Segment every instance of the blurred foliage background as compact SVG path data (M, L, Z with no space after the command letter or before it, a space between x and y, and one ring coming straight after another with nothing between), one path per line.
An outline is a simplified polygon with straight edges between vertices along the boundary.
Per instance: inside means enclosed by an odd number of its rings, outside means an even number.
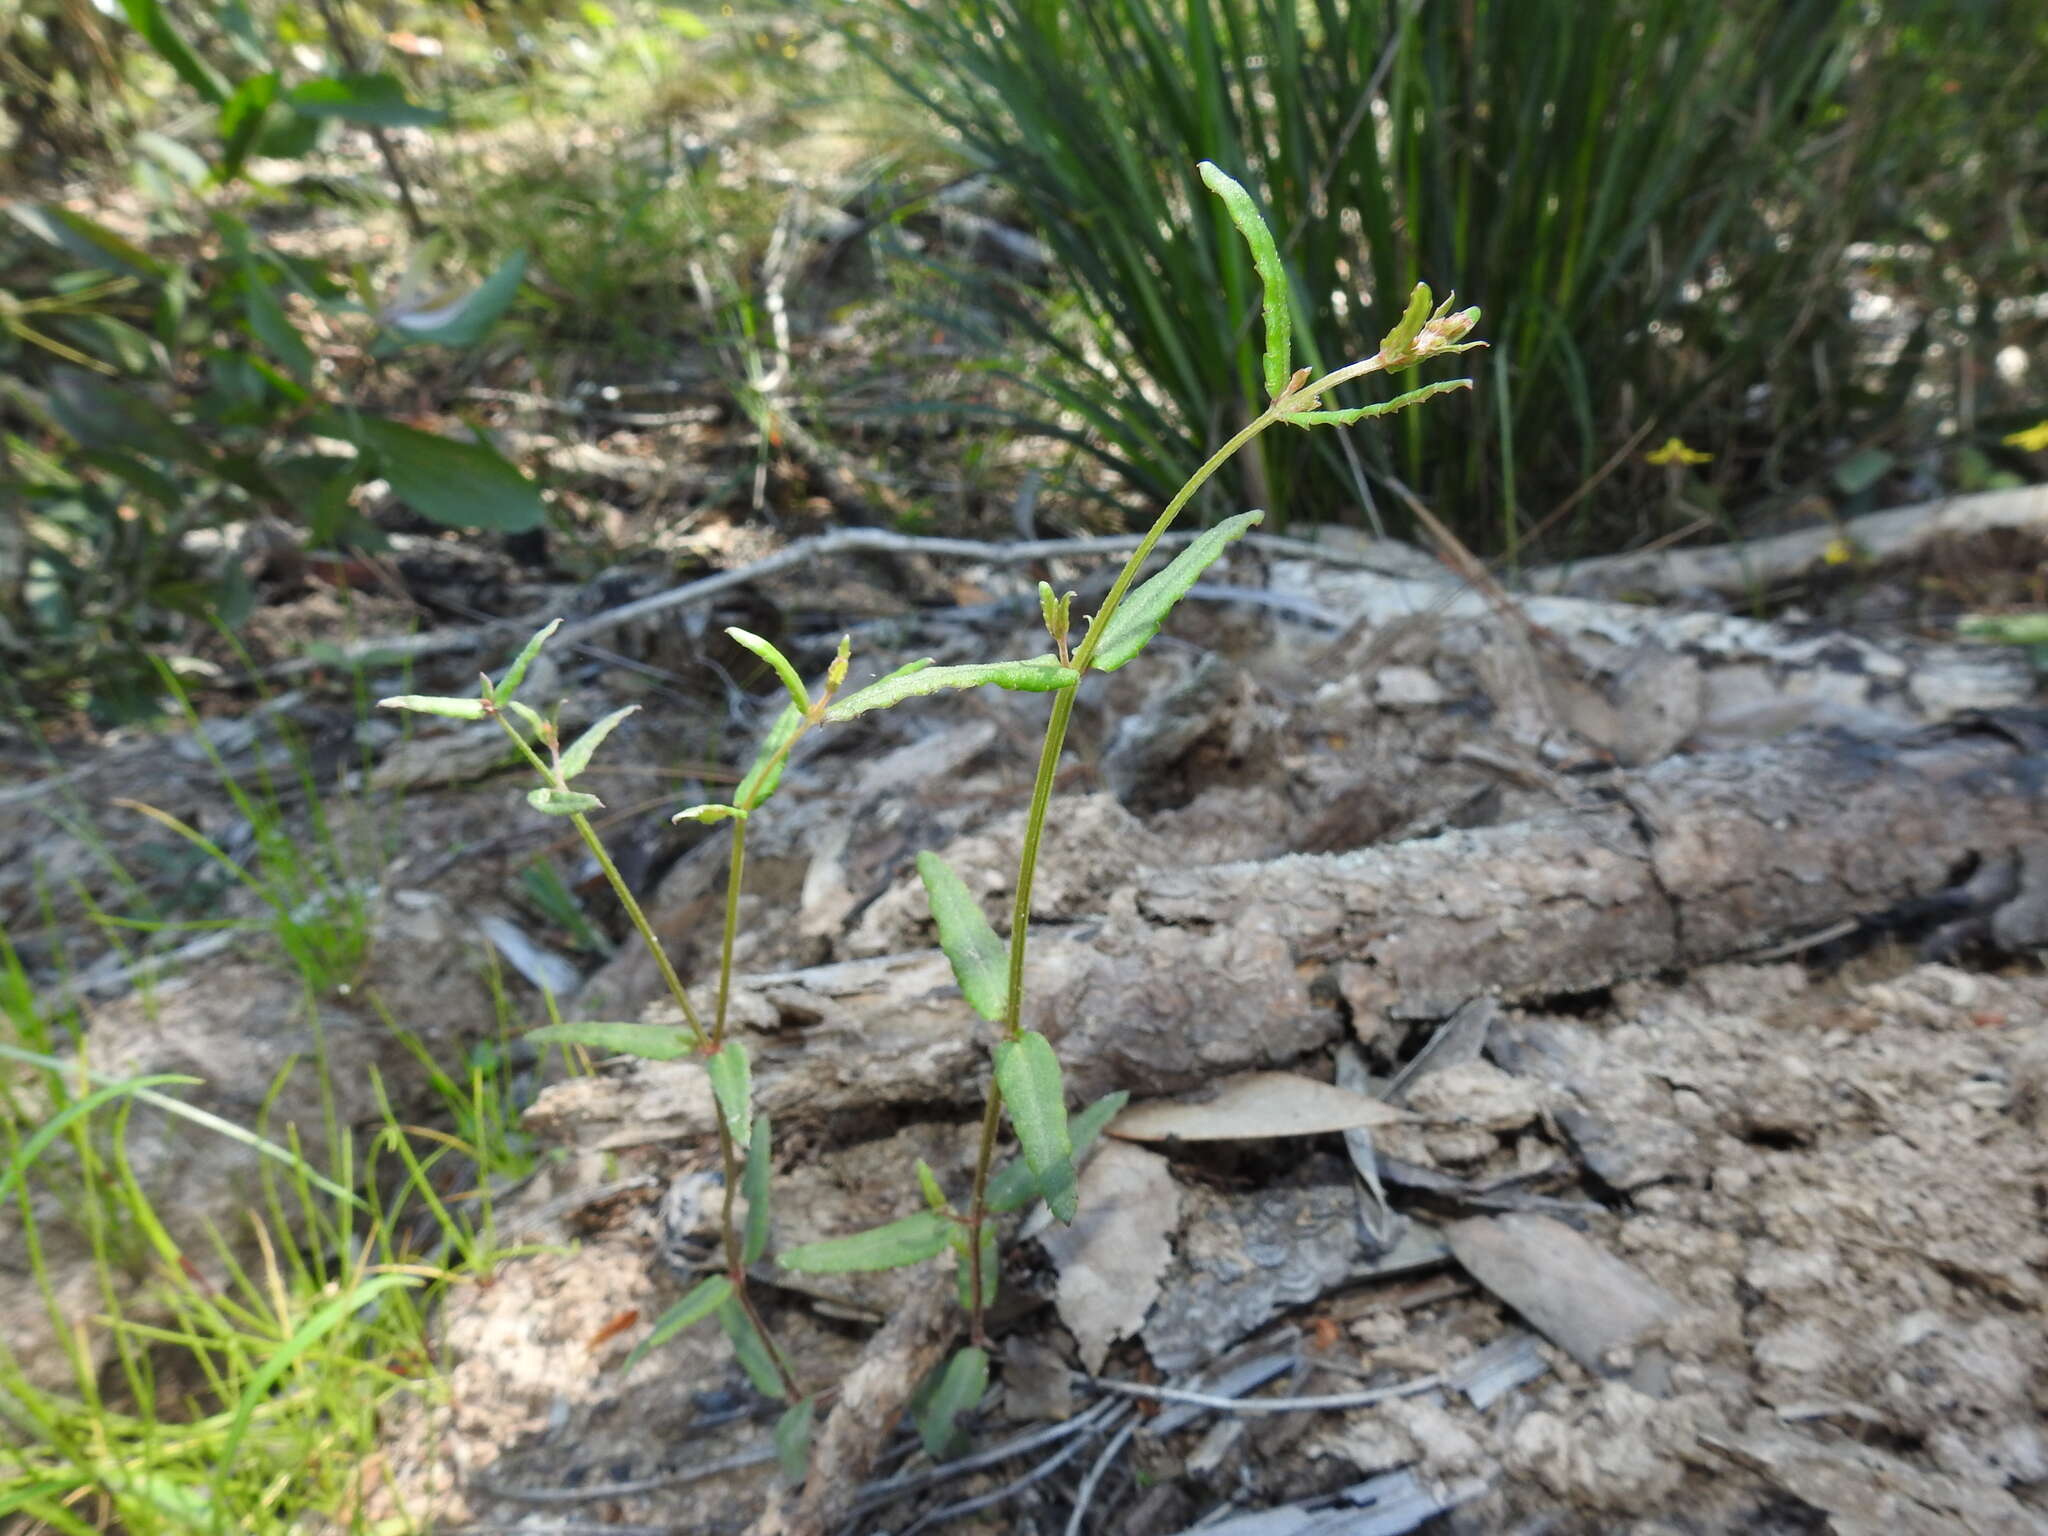
M876 0L684 7L641 0L0 0L0 655L20 705L116 720L153 707L155 667L232 643L280 581L389 562L395 538L487 542L572 579L622 563L687 565L690 529L806 518L879 517L913 530L993 531L1111 528L1144 514L1250 412L1256 372L1251 272L1193 176L1206 156L1257 190L1283 240L1303 329L1331 360L1368 353L1417 278L1485 308L1475 392L1457 405L1345 433L1271 434L1208 515L1257 502L1298 531L1331 523L1405 536L1420 506L1507 567L1681 538L1711 539L2039 476L2048 308L2048 11L1981 0L1089 0Z

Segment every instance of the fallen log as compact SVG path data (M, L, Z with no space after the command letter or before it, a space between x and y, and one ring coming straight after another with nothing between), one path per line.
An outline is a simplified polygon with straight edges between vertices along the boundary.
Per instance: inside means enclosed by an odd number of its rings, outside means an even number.
M1772 537L1704 548L1618 554L1551 566L1529 573L1523 584L1531 592L1661 602L1685 601L1706 592L1744 599L1754 592L1833 572L1843 540L1863 563L1879 563L1911 559L1943 540L1971 538L1994 532L2011 532L2048 542L2048 485L1964 495L1862 516L1840 524L1828 523Z
M1441 1018L1475 995L1529 1003L1777 948L1845 921L1970 920L2011 948L2048 942L2048 916L2034 883L2048 839L2048 715L2008 710L1879 741L1819 731L1737 751L1678 758L1595 781L1582 803L1510 823L1351 852L1148 872L1110 893L1101 915L1034 934L1026 1023L1057 1041L1073 1096L1084 1100L1119 1088L1141 1096L1187 1091L1228 1072L1282 1065L1387 1021ZM969 1109L982 1095L988 1042L963 1005L944 957L927 950L749 977L735 989L734 1018L748 1033L759 1103L773 1114L822 1123L833 1140L861 1135L861 1113ZM588 1146L621 1147L707 1131L714 1109L703 1074L689 1064L636 1062L615 1073L550 1087L528 1116L534 1128Z

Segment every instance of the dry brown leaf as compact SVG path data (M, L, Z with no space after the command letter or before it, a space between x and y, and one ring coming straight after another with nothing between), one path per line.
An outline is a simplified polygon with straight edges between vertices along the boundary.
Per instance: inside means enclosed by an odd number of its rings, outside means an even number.
M1314 1135L1410 1121L1416 1118L1374 1099L1293 1073L1258 1072L1226 1080L1214 1096L1200 1102L1155 1101L1127 1109L1108 1126L1110 1135L1136 1141L1182 1140L1189 1141L1252 1139Z
M1060 1274L1055 1301L1060 1317L1078 1341L1083 1362L1090 1372L1099 1371L1112 1341L1137 1333L1160 1290L1160 1281L1173 1256L1169 1240L1179 1225L1180 1195L1165 1158L1137 1147L1112 1142L1104 1144L1081 1172L1078 1189L1080 1213L1071 1227L1050 1230L1040 1238Z

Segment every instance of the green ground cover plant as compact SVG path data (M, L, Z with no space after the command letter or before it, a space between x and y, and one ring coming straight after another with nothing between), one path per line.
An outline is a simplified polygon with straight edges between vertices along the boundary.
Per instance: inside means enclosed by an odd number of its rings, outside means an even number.
M726 633L771 669L789 697L730 801L685 808L675 819L732 825L715 1001L698 1008L588 817L603 802L575 786L606 738L634 708L611 712L566 744L547 717L517 696L529 668L560 620L537 632L498 680L484 677L477 696L392 696L383 706L462 720L496 720L541 781L527 796L536 812L569 819L656 962L681 1025L584 1020L549 1024L529 1038L552 1044L703 1065L718 1109L715 1126L724 1173L723 1270L696 1284L634 1350L627 1368L676 1332L715 1316L756 1388L788 1404L778 1435L788 1470L798 1476L821 1384L804 1384L753 1301L746 1271L767 1253L772 1233L771 1121L754 1103L749 1054L727 1025L748 823L775 793L792 750L807 732L943 691L990 686L1052 696L1019 858L1008 938L998 934L957 874L934 852L916 859L940 941L969 1008L994 1029L992 1075L966 1201L952 1199L922 1160L913 1169L927 1209L876 1229L800 1246L777 1255L784 1268L824 1273L897 1268L952 1254L970 1341L937 1373L916 1410L927 1445L936 1455L951 1441L953 1417L980 1397L989 1367L985 1313L996 1297L999 1269L994 1218L1040 1200L1064 1223L1077 1214L1076 1157L1123 1105L1120 1093L1096 1102L1070 1122L1057 1052L1047 1036L1023 1024L1031 894L1078 686L1093 671L1115 671L1137 658L1203 572L1265 516L1244 511L1207 530L1152 576L1138 580L1156 546L1212 476L1273 427L1347 427L1471 385L1465 378L1421 383L1371 405L1340 405L1337 390L1374 375L1401 375L1434 358L1469 351L1479 311L1436 302L1426 284L1416 283L1398 320L1367 358L1325 371L1295 365L1295 302L1274 236L1251 193L1211 163L1198 172L1247 246L1262 296L1264 344L1257 363L1263 406L1178 487L1115 580L1097 612L1077 626L1072 597L1039 583L1042 621L1053 650L1040 656L943 667L917 661L849 692L850 648L844 639L815 693L775 645L736 627ZM998 1172L994 1158L1006 1115L1022 1156Z

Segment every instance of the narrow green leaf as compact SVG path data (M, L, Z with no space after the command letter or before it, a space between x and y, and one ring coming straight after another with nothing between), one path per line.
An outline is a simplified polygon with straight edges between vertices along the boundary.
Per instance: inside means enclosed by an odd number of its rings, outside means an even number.
M1389 401L1361 407L1332 410L1313 410L1281 413L1281 420L1303 427L1322 425L1348 426L1364 419L1389 415L1437 395L1471 387L1470 379L1456 379L1436 382L1405 393Z
M924 1262L945 1250L954 1223L929 1211L921 1211L883 1226L844 1236L801 1245L782 1254L777 1261L782 1267L808 1273L840 1273L884 1270Z
M1008 1164L990 1179L985 1198L988 1210L1000 1214L1017 1211L1039 1197L1038 1181L1027 1162L1019 1159ZM1128 1103L1129 1093L1120 1091L1099 1099L1071 1120L1069 1130L1076 1160L1098 1137L1104 1128Z
M745 1151L751 1123L751 1079L749 1058L742 1043L735 1039L729 1041L708 1061L708 1069L714 1093L727 1129L739 1151Z
M1017 691L1046 692L1072 686L1078 675L1051 655L1026 660L941 667L927 664L904 668L833 703L826 709L824 719L838 724L872 710L887 708L910 698L930 695L948 689L966 689L988 684Z
M540 526L545 514L537 486L486 442L455 440L372 416L330 414L315 424L350 439L376 456L377 470L389 484L394 495L424 517L441 525L520 533Z
M548 721L535 710L517 699L501 700L502 707L517 717L535 739L543 738L548 728Z
M571 816L602 808L602 802L597 796L550 786L531 789L526 796L529 806L543 814L555 816Z
M695 1032L684 1027L623 1022L575 1021L547 1025L528 1032L525 1038L538 1044L580 1045L599 1052L662 1061L682 1059L695 1054L700 1040Z
M326 1304L306 1320L287 1341L264 1355L261 1366L247 1379L227 1432L220 1443L218 1466L231 1467L257 1409L271 1399L272 1389L321 1338L372 1302L381 1293L396 1288L411 1288L422 1283L417 1276L387 1273L372 1277Z
M1204 532L1163 569L1128 593L1113 615L1100 644L1091 655L1093 667L1112 672L1136 657L1159 631L1166 617L1211 564L1221 557L1227 546L1247 533L1265 517L1263 511L1250 511L1225 520Z
M765 1252L772 1232L772 1145L770 1120L766 1111L755 1114L748 1143L748 1158L742 1181L742 1192L748 1204L742 1243L742 1263L748 1265L757 1262Z
M736 1357L755 1387L764 1395L777 1400L786 1399L786 1393L769 1347L735 1296L726 1300L717 1310L718 1319L734 1349Z
M729 626L725 631L726 635L771 668L785 687L797 709L807 712L811 706L810 697L794 666L780 650L764 638L743 629Z
M1073 1150L1068 1130L1061 1072L1055 1051L1043 1035L1029 1030L996 1045L994 1074L1027 1164L1038 1180L1039 1192L1061 1223L1071 1223L1077 1207Z
M774 1435L779 1468L785 1480L792 1485L800 1484L807 1473L814 1420L815 1396L807 1396L787 1409L778 1420Z
M981 1229L982 1264L981 1269L982 1292L981 1307L986 1308L994 1304L999 1290L999 1262L994 1222L985 1222ZM974 1272L969 1256L969 1243L966 1225L957 1225L951 1241L956 1257L956 1287L962 1309L971 1312L974 1308L973 1290Z
M527 257L522 251L509 258L474 290L458 299L434 307L386 314L387 323L406 340L452 347L469 346L481 341L517 296L527 269Z
M312 118L335 118L361 126L405 127L438 125L447 121L448 113L412 102L406 95L403 84L395 75L383 72L371 74L347 74L309 81L288 92L286 102L300 115Z
M731 1282L726 1276L718 1275L701 1281L659 1319L654 1328L629 1354L620 1374L629 1373L648 1353L677 1334L707 1317L724 1305L731 1295Z
M947 1216L950 1212L950 1205L931 1167L922 1157L915 1159L915 1171L928 1208L934 1215Z
M252 76L242 82L220 109L218 131L223 147L219 176L222 181L231 180L239 174L262 128L267 112L277 98L280 86L279 76L273 72Z
M1291 374L1292 313L1288 280L1273 237L1258 207L1246 189L1212 163L1204 160L1197 168L1205 184L1222 199L1231 220L1249 246L1263 288L1263 314L1266 342L1263 357L1264 380L1269 396L1277 398L1284 391Z
M978 903L949 865L936 853L920 851L915 861L939 933L939 940L969 1005L988 1022L1002 1022L1009 977L1008 947L992 928Z
M210 106L219 107L228 100L228 91L220 77L188 44L158 0L122 0L122 6L131 24L156 54Z
M1 210L32 234L90 265L149 279L160 279L168 275L165 265L112 230L86 216L54 204L13 201Z
M299 384L305 385L311 382L314 365L313 354L288 317L262 266L252 259L242 262L241 273L243 308L251 331Z
M1388 357L1397 357L1407 351L1414 343L1431 314L1432 295L1427 283L1418 282L1413 289L1400 320L1382 339L1380 347L1381 354Z
M562 619L553 619L529 639L510 665L501 679L491 687L491 696L496 703L503 704L510 700L522 684L531 664L547 641L561 627Z
M734 806L720 803L706 803L688 807L674 814L671 818L672 823L688 821L704 824L709 824L728 819L746 819L748 813Z
M737 787L734 798L735 805L742 811L756 810L774 794L786 764L786 748L801 729L804 721L804 714L793 703L785 707L764 739L753 765Z
M960 1350L951 1358L934 1384L912 1410L926 1452L936 1460L944 1460L957 1453L962 1436L956 1431L958 1418L978 1405L987 1387L988 1361L985 1351L971 1346Z
M203 440L174 421L168 414L135 388L109 381L87 370L62 365L50 371L45 396L53 419L66 432L87 448L131 451L204 469L213 467L214 461Z
M639 705L630 705L609 713L585 731L562 754L559 764L559 772L565 780L572 779L587 769L596 749L623 720L638 710Z
M379 707L463 720L480 720L486 717L486 704L481 698L469 698L407 695L389 697L379 700Z

